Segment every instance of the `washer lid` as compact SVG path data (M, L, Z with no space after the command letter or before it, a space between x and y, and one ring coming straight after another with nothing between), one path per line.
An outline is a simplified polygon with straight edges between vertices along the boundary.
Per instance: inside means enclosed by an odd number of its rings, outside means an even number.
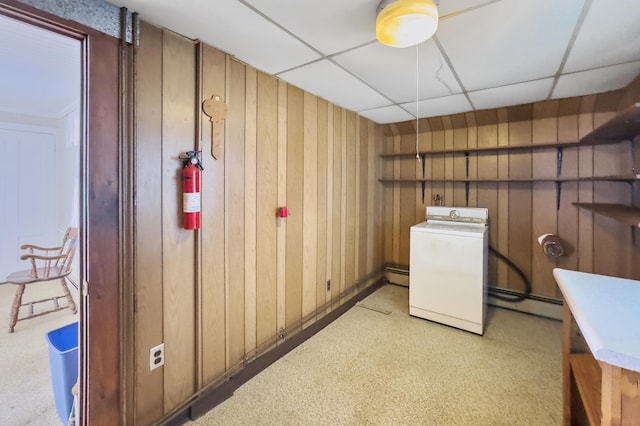
M413 232L436 233L441 234L477 237L483 237L489 227L481 223L466 223L446 221L440 221L430 220L415 225L411 227L411 231Z

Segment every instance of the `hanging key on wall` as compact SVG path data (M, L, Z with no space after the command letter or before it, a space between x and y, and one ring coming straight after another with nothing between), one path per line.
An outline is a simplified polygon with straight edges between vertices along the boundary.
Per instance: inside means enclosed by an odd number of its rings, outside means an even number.
M221 151L220 132L223 122L226 118L228 109L226 104L219 95L212 95L211 98L205 100L202 105L203 111L209 118L209 120L212 124L211 140L211 154L216 159L220 158Z

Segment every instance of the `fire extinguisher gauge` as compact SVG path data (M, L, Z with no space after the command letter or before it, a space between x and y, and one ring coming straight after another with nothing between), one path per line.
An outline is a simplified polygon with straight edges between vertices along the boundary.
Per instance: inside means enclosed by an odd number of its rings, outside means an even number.
M190 163L194 165L203 171L204 169L200 161L200 157L201 151L188 151L179 155L179 159L183 160L183 167L186 167Z

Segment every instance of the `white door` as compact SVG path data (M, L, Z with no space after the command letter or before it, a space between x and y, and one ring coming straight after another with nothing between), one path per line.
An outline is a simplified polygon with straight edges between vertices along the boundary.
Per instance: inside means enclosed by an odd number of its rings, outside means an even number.
M53 132L7 128L0 125L0 236L0 283L11 272L29 267L28 263L20 260L20 246L26 243L51 246L59 244L57 240L56 218L57 210L56 203L55 152L55 136Z

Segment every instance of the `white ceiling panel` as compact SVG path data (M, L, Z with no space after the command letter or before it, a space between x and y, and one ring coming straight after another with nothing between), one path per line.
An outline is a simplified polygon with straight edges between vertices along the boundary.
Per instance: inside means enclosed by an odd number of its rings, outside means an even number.
M465 112L469 111L473 109L464 94L458 94L439 98L420 101L419 100L417 108L419 117L423 118L446 115ZM405 109L411 113L415 118L416 114L416 101L407 103L400 105Z
M191 0L187 2L146 0L113 1L113 3L126 6L134 10L143 9L145 14L140 18L157 25L171 29L190 38L202 40L208 44L234 56L260 70L273 74L296 67L300 64L319 59L320 55L302 42L237 0Z
M284 80L311 93L321 97L333 103L354 111L368 110L389 104L388 100L356 78L328 60L322 60L279 75Z
M305 41L325 55L329 55L368 43L376 40L375 29L376 10L377 2L369 0L327 0L310 2L306 1L276 0L247 0L245 1L270 18L278 22L291 32Z
M640 60L640 22L638 14L640 7L638 0L617 0L613 1L601 0L594 0L568 57L564 72L573 72L632 61Z
M475 9L495 2L496 0L442 0L437 3L436 1L440 18L447 19L450 15L467 11Z
M620 89L627 85L636 76L640 73L640 61L639 61L570 74L561 76L558 81L552 95L553 98L563 98L591 94L595 89L598 93Z
M434 38L419 46L419 84L420 116L425 117L548 99L550 87L555 87L554 97L580 96L623 87L639 74L637 63L640 59L640 7L637 0L438 0L439 27ZM138 13L140 19L215 47L262 71L282 78L341 107L359 112L377 122L386 123L410 119L416 95L416 73L415 48L396 49L381 45L375 38L375 15L379 0L327 0L320 2L280 0L112 0L113 4ZM35 54L30 59L43 58L35 68L54 70L46 54ZM7 98L14 87L4 86L0 98ZM40 90L53 86L42 76Z
M440 97L461 92L460 87L447 64L433 41L429 40L419 45L417 56L415 47L411 47L399 49L383 45L377 42L365 46L334 57L335 61L353 72L359 78L369 85L375 88L395 103L403 103L416 99L416 85L418 85L420 99ZM416 81L416 66L421 77L419 82ZM385 61L379 61L383 56Z
M554 79L550 78L532 81L494 88L471 92L468 93L471 101L476 109L486 109L530 103L547 99L552 87Z
M558 70L584 2L583 0L541 0L535 1L503 0L475 10L471 13L464 13L442 21L436 34L452 63L466 90L476 90L553 76Z
M479 105L469 105L469 99L476 99L480 105L501 106L547 98L552 87L567 69L591 69L617 65L622 61L636 61L639 47L637 24L640 20L640 7L635 7L636 0L451 0L438 0L440 20L436 36L420 45L420 77L418 98L425 104L420 116L462 112ZM115 4L139 13L140 18L202 41L233 55L250 65L277 76L338 105L358 112L367 111L372 120L386 123L398 119L398 106L415 104L415 48L396 49L384 46L375 40L375 15L379 0L328 0L321 2L281 0L229 0L177 2L173 0L114 0ZM613 85L611 74L605 72L593 74L598 80L586 88L563 82L557 89L568 96L597 92L599 88ZM607 54L592 55L590 45L600 42ZM628 83L627 77L616 73L617 85Z
M394 123L398 122L407 121L415 118L405 110L398 106L394 105L370 110L360 111L359 114L366 118L378 123Z

